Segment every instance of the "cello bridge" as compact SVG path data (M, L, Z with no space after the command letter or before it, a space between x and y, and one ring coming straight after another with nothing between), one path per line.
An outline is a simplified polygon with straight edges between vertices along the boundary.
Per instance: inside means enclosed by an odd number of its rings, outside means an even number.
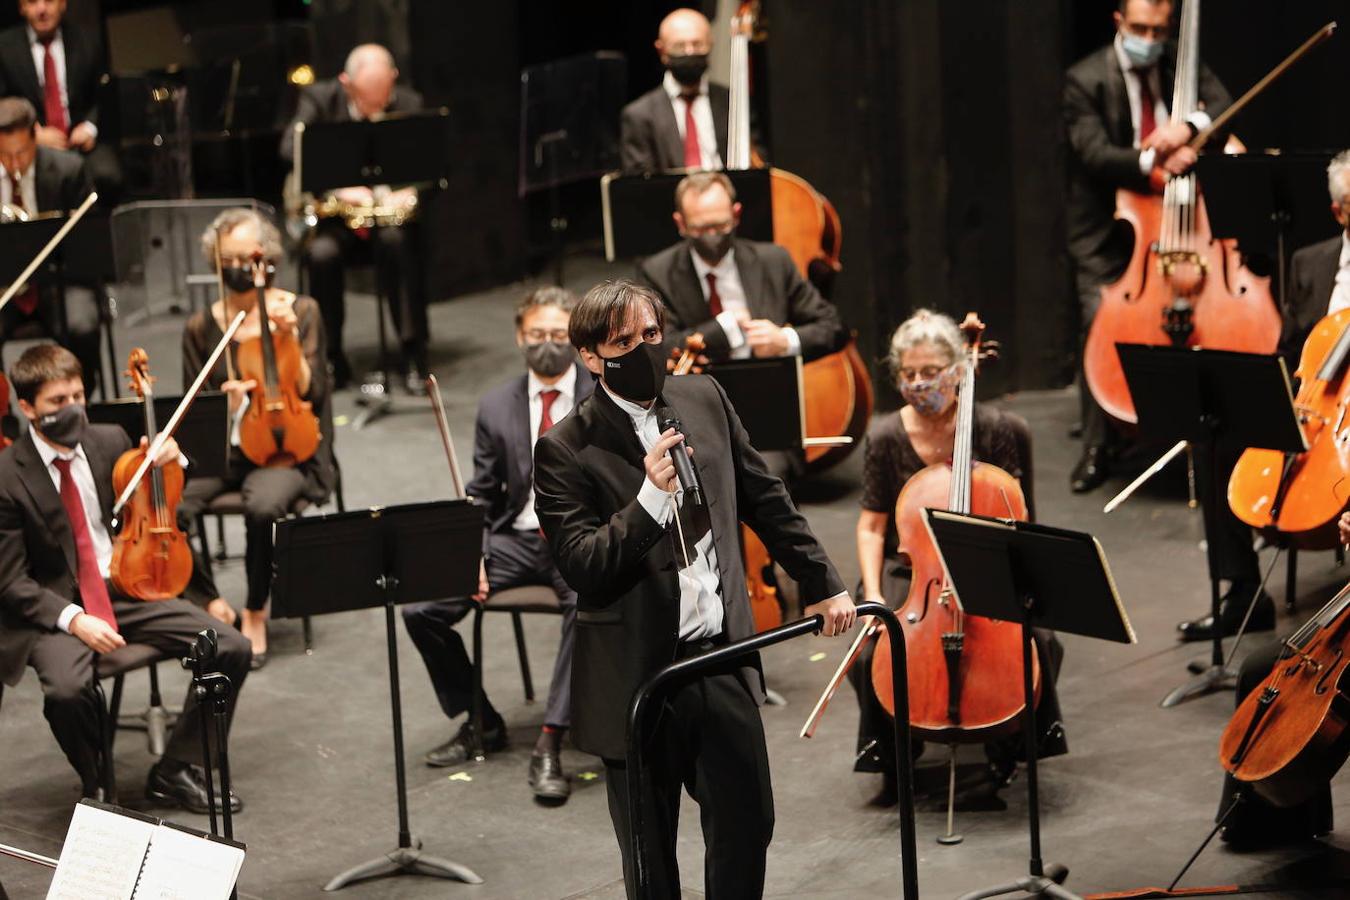
M1166 277L1172 276L1178 266L1188 264L1197 267L1202 273L1207 271L1207 262L1197 251L1183 250L1160 250L1158 254L1158 262L1161 273Z

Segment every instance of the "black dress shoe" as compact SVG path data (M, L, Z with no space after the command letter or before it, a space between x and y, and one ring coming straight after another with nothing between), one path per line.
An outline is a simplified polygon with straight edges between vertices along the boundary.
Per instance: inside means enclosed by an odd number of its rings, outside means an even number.
M1075 493L1083 493L1091 491L1103 484L1109 475L1106 448L1101 446L1091 446L1086 448L1071 474L1071 490Z
M1236 635L1258 586L1239 582L1233 585L1223 598L1220 607L1220 618L1221 636L1226 637ZM1275 610L1272 598L1264 590L1256 601L1247 625L1247 632L1273 631L1275 624ZM1213 616L1207 615L1196 619L1178 623L1178 639L1185 642L1213 640L1215 631Z
M169 760L162 760L153 766L147 778L146 796L152 803L165 806L177 806L199 814L208 814L209 808L204 770L200 767ZM230 795L230 809L233 814L242 811L242 802L232 789ZM223 811L220 795L215 796L217 812Z
M427 396L426 377L420 369L414 367L409 370L405 377L405 388L408 394L418 397L423 397Z
M451 740L426 753L424 759L428 766L437 767L445 767L463 764L473 757L474 729L472 722L468 720ZM507 747L507 732L504 721L499 718L494 722L490 722L484 728L481 742L484 753L499 752Z
M559 754L554 752L534 753L530 759L528 782L533 789L536 799L551 804L560 805L566 801L570 795L571 789L570 783L562 769Z
M260 653L252 653L250 661L250 671L256 671L265 667L269 660L269 653L265 651Z

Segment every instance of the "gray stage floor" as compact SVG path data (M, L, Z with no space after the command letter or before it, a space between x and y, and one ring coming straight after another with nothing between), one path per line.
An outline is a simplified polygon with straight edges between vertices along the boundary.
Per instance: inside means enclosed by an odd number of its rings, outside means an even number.
M1093 531L1101 538L1140 641L1135 647L1068 638L1060 692L1072 752L1041 769L1045 857L1071 866L1070 888L1093 892L1166 884L1205 834L1219 796L1216 742L1232 708L1232 694L1215 694L1167 711L1158 699L1186 678L1185 663L1202 654L1173 640L1173 623L1201 612L1207 600L1200 517L1179 498L1181 479L1147 490L1108 518L1100 513L1107 492L1075 498L1066 487L1076 448L1064 435L1076 412L1074 394L1054 390L1001 399L1031 421L1036 437L1038 504L1043 522ZM316 622L317 648L305 656L298 625L285 621L272 627L272 663L245 686L232 740L233 771L246 807L236 831L250 846L240 885L242 897L316 897L333 874L396 846L396 825L382 613L339 614ZM622 897L619 864L598 761L569 748L563 756L576 790L561 809L536 806L524 781L528 758L542 715L541 704L525 705L507 623L489 620L486 684L511 727L511 750L456 772L422 766L420 754L452 733L436 705L417 654L400 629L411 822L427 851L466 863L485 879L476 888L413 876L372 882L342 892L352 898L477 897L507 898ZM777 824L769 861L769 896L865 897L898 895L898 827L892 813L865 807L877 783L851 772L856 711L847 687L837 697L813 741L798 740L796 732L846 646L841 639L807 638L768 651L765 670L790 705L764 711L775 784ZM17 689L6 690L0 720L0 841L56 856L77 794L77 784L43 721L38 686L31 676ZM352 395L340 396L337 442L349 507L447 497L451 484L431 415L420 403L359 433L351 428ZM463 466L470 466L473 411L480 390L520 370L522 363L510 339L512 305L527 285L512 285L433 307L434 358ZM947 848L934 842L944 823L939 799L927 800L919 818L919 871L924 894L950 897L1025 871L1025 781L1002 792L1007 808L960 813L964 844ZM1344 869L1350 841L1343 832L1312 848L1239 855L1216 843L1202 857L1184 884L1275 884ZM861 464L856 457L804 491L806 514L850 584L858 574L853 541ZM168 316L139 329L166 394L176 388L178 320ZM1305 554L1300 569L1301 614L1306 615L1346 578L1327 554ZM142 738L124 732L116 757L125 803L135 806L150 759ZM532 616L525 625L538 689L544 693L556 638L556 619ZM680 850L688 893L701 896L701 847L695 807L687 803ZM0 857L0 880L15 898L42 896L50 877L44 870ZM348 329L356 361L371 361L371 303L353 299ZM607 271L599 263L572 264L570 284L582 290ZM222 589L242 601L242 563L222 566ZM939 752L919 761L924 782L941 781ZM132 679L125 704L134 710L145 695L144 680ZM1350 823L1350 791L1338 791L1337 817ZM242 552L242 529L231 525L231 549ZM175 697L184 677L164 671ZM205 818L178 813L183 822L205 828ZM124 357L132 337L122 333L118 351ZM1296 619L1282 612L1280 628L1290 630ZM962 755L973 769L981 754ZM1329 895L1311 890L1281 896Z

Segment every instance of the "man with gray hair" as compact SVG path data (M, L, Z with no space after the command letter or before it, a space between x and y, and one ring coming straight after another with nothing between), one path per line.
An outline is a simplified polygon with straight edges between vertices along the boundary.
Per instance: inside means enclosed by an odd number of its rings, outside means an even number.
M1283 324L1278 351L1287 359L1291 371L1296 367L1304 344L1313 328L1320 319L1350 306L1350 150L1344 150L1331 159L1327 171L1331 213L1342 229L1338 235L1300 249L1293 254L1283 304Z
M336 388L348 384L352 373L344 351L343 330L345 318L345 267L350 260L369 254L379 270L401 346L408 391L422 394L426 368L427 321L425 289L416 226L410 223L397 227L383 227L364 234L348 229L340 217L320 219L304 251L312 294L320 306L327 335L328 356ZM376 120L391 114L415 112L424 106L420 93L397 83L399 73L392 54L380 44L367 43L355 47L347 57L343 72L335 78L316 82L301 93L295 117L283 133L280 152L284 160L295 164L294 128L298 124ZM333 192L340 202L353 206L406 205L416 197L414 189L375 185L346 187Z

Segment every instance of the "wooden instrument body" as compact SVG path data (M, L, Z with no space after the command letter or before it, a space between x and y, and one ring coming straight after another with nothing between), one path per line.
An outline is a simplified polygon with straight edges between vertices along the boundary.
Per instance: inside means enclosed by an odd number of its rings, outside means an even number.
M768 582L765 572L773 566L772 560L764 544L750 528L741 524L742 553L746 580L755 633L759 633L783 624L783 617L776 586Z
M1342 340L1350 340L1350 308L1325 317L1315 326L1304 345L1296 374L1301 384L1294 404L1309 449L1292 460L1285 476L1286 456L1282 452L1251 447L1242 454L1230 477L1227 494L1231 510L1241 521L1256 528L1270 528L1292 536L1296 544L1305 549L1333 549L1339 542L1335 523L1350 498L1350 480L1345 476L1350 457L1350 379L1345 375L1350 367L1344 360L1327 380L1322 377L1324 365Z
M294 335L267 330L259 337L242 342L237 349L237 366L241 380L254 380L258 385L251 391L249 405L240 421L240 450L257 466L293 466L312 457L317 450L320 439L319 422L309 402L301 399L297 387L301 376L303 356L298 338Z
M1122 190L1117 192L1117 217L1129 223L1136 238L1130 261L1119 280L1102 288L1101 304L1089 329L1082 365L1088 385L1099 405L1113 418L1130 423L1138 421L1115 345L1121 343L1164 345L1174 343L1164 328L1168 309L1180 298L1192 307L1191 328L1184 345L1256 353L1274 352L1281 328L1280 315L1271 296L1269 278L1256 276L1243 266L1234 241L1212 237L1202 196L1194 197L1192 235L1186 243L1197 261L1182 261L1169 267L1158 251L1165 215L1163 198Z
M7 378L0 372L0 410L10 410L10 386ZM12 440L7 436L0 434L0 451L12 444Z
M844 349L821 357L804 364L802 373L807 438L850 436L853 440L849 443L806 447L804 453L808 472L821 472L846 458L862 442L874 407L873 387L866 366L853 340Z
M158 469L158 476L163 486L166 517L157 514L153 491L154 476L143 478L124 510L122 527L115 540L108 578L115 588L125 596L147 601L171 599L181 596L193 573L193 557L187 537L176 525L176 508L181 501L185 478L181 465L176 461L170 461ZM145 457L144 449L134 448L120 455L113 468L113 487L115 496L121 494Z
M1279 661L1269 677L1244 699L1223 733L1219 749L1220 763L1236 780L1250 784L1257 794L1274 805L1288 807L1303 802L1340 770L1350 753L1350 682L1347 678L1350 613L1346 613L1343 591L1339 613L1293 655ZM1268 689L1278 693L1261 715L1262 697ZM1259 722L1253 730L1253 719L1260 714ZM1241 760L1233 762L1240 751Z
M953 628L958 599L948 586L940 557L922 520L924 508L948 509L953 470L945 463L928 466L911 477L902 490L895 509L901 552L909 557L912 570L910 589L898 616L905 631L911 725L920 737L946 743L980 741L1018 731L1025 703L1022 685L1021 626L962 613L963 645L960 652L957 716L951 714L953 692L943 639ZM971 470L971 513L1027 520L1025 498L1016 479L997 466L975 463ZM882 630L873 655L871 678L880 703L894 716L894 699L890 681L891 651L888 633ZM1033 677L1037 698L1040 691L1040 664L1033 649Z

